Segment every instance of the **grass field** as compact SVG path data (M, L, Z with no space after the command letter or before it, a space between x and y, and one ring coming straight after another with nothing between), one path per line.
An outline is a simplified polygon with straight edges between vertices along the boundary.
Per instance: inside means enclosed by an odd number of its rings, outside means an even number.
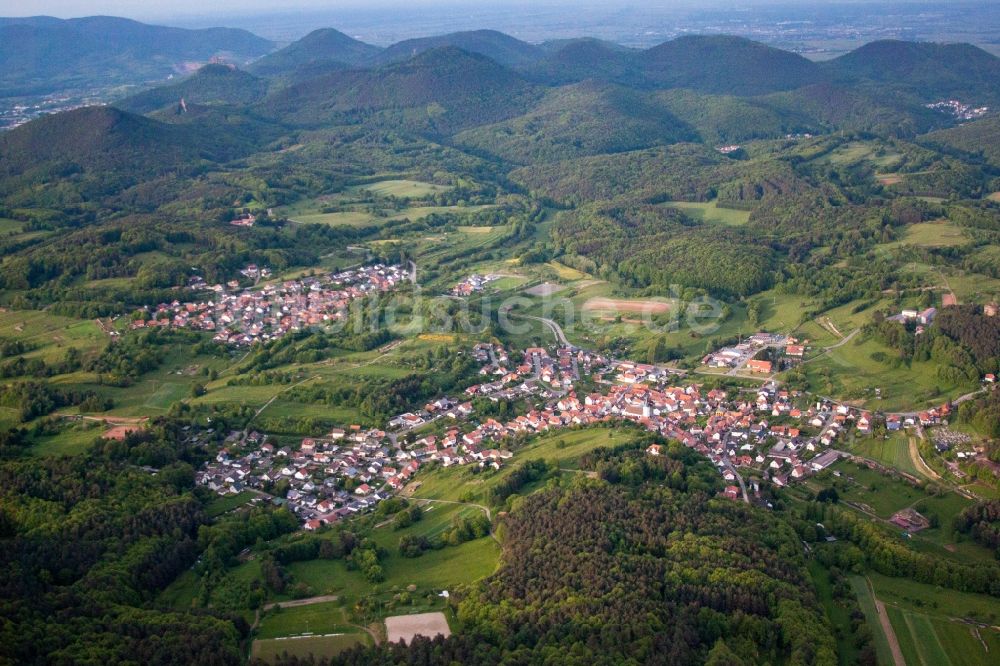
M218 496L209 501L205 509L206 516L215 517L221 515L248 503L253 499L258 496L255 492L244 491L234 495Z
M719 223L730 226L740 226L747 223L751 212L722 207L719 207L717 199L709 202L669 202L668 206L682 210L687 215L697 220L708 223Z
M0 234L15 233L20 233L23 229L25 223L20 221L15 220L8 218L0 217Z
M52 455L75 455L85 452L90 446L103 432L103 427L95 422L82 421L76 422L66 421L61 431L54 435L49 435L33 439L30 454L35 456Z
M412 180L400 179L398 180L386 180L374 183L358 186L358 189L364 189L380 196L390 196L402 198L420 198L452 190L454 187Z
M48 362L55 362L64 358L67 347L75 347L85 355L96 353L107 344L108 338L94 321L63 317L39 311L13 311L0 312L0 339L18 339L26 342L36 348L23 355L27 358L40 358Z
M880 599L888 603L911 610L944 617L969 618L988 624L1000 624L1000 599L987 595L961 592L933 585L921 583L906 578L890 577L871 572L868 576Z
M887 611L906 663L913 666L988 666L996 663L996 656L1000 650L1000 638L995 630L977 628L972 625L941 618L935 618L894 606L887 606Z
M322 603L285 607L268 611L262 616L257 635L259 639L267 639L308 634L352 633L361 631L350 625L345 610L339 600Z
M907 226L902 239L889 244L885 247L896 247L904 245L922 247L949 247L967 244L970 240L961 228L947 220L938 220L940 221L918 223Z
M940 379L937 374L937 365L931 362L914 362L909 366L894 367L886 361L878 361L872 357L882 353L885 359L893 359L893 350L872 339L865 339L859 335L850 342L803 366L809 383L810 390L820 395L855 401L860 406L887 411L915 409L944 402L949 396L954 396L975 388L971 383L957 384ZM875 388L881 390L881 399L876 398Z
M837 604L834 599L832 586L827 569L816 560L810 560L808 564L808 570L820 602L828 618L836 631L838 663L843 666L847 666L856 663L858 652L853 640L853 635L850 615L847 609Z
M358 645L370 644L371 638L365 633L346 633L338 635L255 640L251 650L251 660L259 660L265 662L273 661L284 654L301 658L307 658L313 654L316 658L333 656Z
M866 438L857 441L852 451L864 457L872 459L910 474L919 478L924 476L917 467L910 454L909 436L906 432L899 431L891 434L887 439Z
M887 638L879 620L874 598L866 580L861 576L856 575L848 577L852 588L856 596L867 623L871 631L878 659L878 663L883 666L892 666L893 662L892 653Z

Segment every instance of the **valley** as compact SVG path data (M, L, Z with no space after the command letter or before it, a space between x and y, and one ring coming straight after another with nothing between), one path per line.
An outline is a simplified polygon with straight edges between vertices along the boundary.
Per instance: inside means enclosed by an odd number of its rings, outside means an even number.
M588 39L538 46L489 29L413 39L383 49L326 28L280 49L247 36L240 66L213 63L163 86L34 120L0 136L0 563L11 573L0 587L0 658L15 663L593 663L986 664L1000 647L997 520L1000 494L1000 244L999 58L970 45L881 40L821 62L743 37L689 34L641 50ZM980 117L957 117L951 109L985 108Z

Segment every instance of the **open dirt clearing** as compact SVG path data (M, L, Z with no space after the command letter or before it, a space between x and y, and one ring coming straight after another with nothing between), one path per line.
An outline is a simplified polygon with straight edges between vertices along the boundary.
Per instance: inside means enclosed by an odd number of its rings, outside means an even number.
M656 314L668 312L670 308L670 304L666 302L653 300L640 300L614 299L603 297L596 297L590 299L584 303L583 310L608 310L620 312L628 312L651 313Z
M403 639L408 644L416 635L422 635L431 638L439 634L445 637L450 636L450 629L442 611L418 614L387 617L385 621L388 639L391 644Z

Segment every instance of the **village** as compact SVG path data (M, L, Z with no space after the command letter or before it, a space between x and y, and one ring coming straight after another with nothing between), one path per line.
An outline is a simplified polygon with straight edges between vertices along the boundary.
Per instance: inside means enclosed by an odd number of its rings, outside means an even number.
M480 382L468 386L460 398L441 396L419 409L390 418L385 429L336 428L322 437L303 439L298 449L280 447L260 432L234 432L216 458L198 473L197 482L222 495L251 490L294 511L308 531L370 509L404 488L424 465L477 466L484 470L500 470L532 436L560 429L628 422L694 449L712 461L727 484L723 496L736 500L759 503L762 484L785 486L822 471L847 454L835 447L852 432L868 436L877 425L887 432L933 425L948 417L949 405L912 415L887 415L878 419L871 413L783 389L770 380L757 389L705 390L695 383L678 384L678 376L659 366L614 359L573 346L531 347L515 354L496 343L477 343L470 352L480 364ZM473 402L479 400L526 404L530 408L510 418L478 417ZM758 338L758 345L786 344L795 355L799 348L791 339ZM660 455L659 445L651 445L646 454Z
M241 288L238 281L209 286L199 279L192 282L191 288L213 290L215 297L204 301L183 303L176 301L159 305L155 308L144 311L132 323L132 328L164 327L187 328L215 332L213 341L236 346L248 346L278 339L288 333L315 326L328 326L348 319L350 303L371 294L389 291L410 278L401 267L374 264L329 274L268 284L258 288ZM268 269L251 265L240 271L244 276L254 281L271 276Z

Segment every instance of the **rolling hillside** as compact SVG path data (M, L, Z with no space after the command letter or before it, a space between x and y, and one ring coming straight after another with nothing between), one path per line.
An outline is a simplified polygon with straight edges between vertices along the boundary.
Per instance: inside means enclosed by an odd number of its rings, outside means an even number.
M268 83L250 74L226 65L206 65L192 76L177 83L152 89L124 99L116 103L117 108L136 113L147 113L171 105L177 104L183 99L188 104L213 105L227 104L232 105L250 105L262 99L267 93Z
M109 17L91 17L66 20L37 17L22 19L0 19L0 83L0 93L8 95L46 92L72 85L108 85L118 83L135 83L158 78L166 78L185 62L204 62L216 55L243 63L274 48L271 42L243 30L220 28L195 30L149 25L126 19Z
M394 122L402 121L418 130L450 133L462 128L499 121L524 112L536 94L530 84L513 72L482 55L469 53L454 47L442 47L425 52L406 62L396 63L377 70L356 70L337 72L292 86L276 93L263 103L263 111L271 116L307 124L359 118L377 112L395 112Z
M249 67L249 71L260 76L286 76L303 69L315 70L318 66L335 67L339 65L361 66L370 62L382 49L354 39L343 33L331 28L326 28L313 31L301 39L282 49L268 55L255 62Z
M639 70L646 84L657 88L688 88L704 92L748 96L797 88L817 81L822 78L822 72L816 64L800 56L739 37L723 36L688 36L671 40L644 52L638 58Z
M1000 59L974 46L967 44L941 44L884 40L870 43L825 64L824 69L839 82L877 84L884 95L886 86L904 91L924 102L933 102L944 98L958 97L969 104L994 103L1000 100Z
M458 142L521 164L552 161L587 155L621 152L693 139L694 133L662 106L655 104L647 94L611 84L589 81L552 90L540 104L526 114L504 122L467 131L456 137Z
M382 64L404 61L426 51L443 47L456 47L465 51L486 56L505 66L515 67L524 66L541 58L544 53L540 48L495 30L475 30L430 37L411 39L397 43L383 50L375 59L375 63Z

